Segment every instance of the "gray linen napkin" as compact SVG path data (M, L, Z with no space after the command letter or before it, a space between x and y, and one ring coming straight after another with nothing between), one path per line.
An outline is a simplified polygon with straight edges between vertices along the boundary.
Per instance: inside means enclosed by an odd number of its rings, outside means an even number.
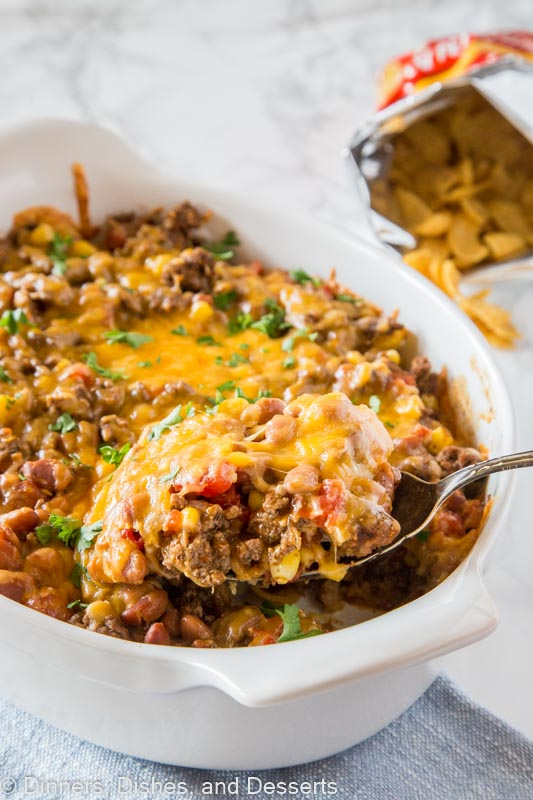
M0 796L11 800L81 798L100 800L139 800L143 798L180 798L186 800L208 797L232 797L240 800L274 798L344 798L355 800L533 800L533 744L495 717L469 700L447 678L440 676L415 704L391 725L368 740L336 756L298 767L250 773L194 770L162 765L121 755L87 743L54 728L0 700Z

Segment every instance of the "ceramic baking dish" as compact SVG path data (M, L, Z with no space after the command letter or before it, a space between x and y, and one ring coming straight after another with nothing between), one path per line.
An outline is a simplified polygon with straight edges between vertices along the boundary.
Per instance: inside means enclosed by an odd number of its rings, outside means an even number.
M1 597L0 684L5 697L51 723L91 741L127 754L179 765L211 768L254 769L296 764L335 753L373 734L405 710L428 686L434 675L431 659L483 637L494 628L498 615L481 579L484 560L509 508L512 476L502 474L489 483L495 500L485 529L469 557L445 582L423 597L389 613L324 636L267 647L219 650L162 647L121 641L67 625ZM399 307L402 321L417 335L420 351L428 355L437 369L446 364L456 387L469 395L469 414L479 439L495 455L513 450L513 420L510 400L485 341L448 298L385 251L299 214L260 206L248 197L237 198L208 188L169 182L145 163L112 133L94 126L63 121L41 121L0 136L0 227L7 229L12 212L30 205L51 204L75 213L68 166L75 160L83 163L89 178L94 220L111 211L175 204L185 198L213 209L236 229L247 251L267 263L326 275L334 265L340 281L389 310Z

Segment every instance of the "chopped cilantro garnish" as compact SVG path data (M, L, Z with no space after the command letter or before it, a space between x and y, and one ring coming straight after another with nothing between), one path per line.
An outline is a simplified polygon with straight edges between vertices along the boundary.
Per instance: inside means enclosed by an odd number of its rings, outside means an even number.
M248 364L250 360L246 358L237 353L233 353L227 363L227 366L231 367L235 367L239 364Z
M176 477L181 470L181 466L179 466L173 470L165 475L159 478L159 483L161 484L169 482L173 482Z
M228 381L216 387L217 391L219 392L223 392L230 391L234 389L235 389L235 381L231 380Z
M54 534L55 530L50 524L42 524L35 528L35 533L36 537L40 544L45 546L49 544ZM23 480L25 476L19 476Z
M283 631L278 639L278 643L297 640L319 635L321 631L314 629L306 632L302 632L299 610L298 606L294 604L285 604L282 610L277 608L273 611L280 616L283 622Z
M182 405L180 404L174 409L162 420L152 428L148 435L148 441L155 441L159 440L162 434L177 424L183 422L184 418L188 418L193 416L195 412L194 407L189 402L184 410L184 416L182 413Z
M254 321L253 317L247 312L239 312L236 316L231 319L228 324L228 334L236 334L245 330L249 328L253 325Z
M154 365L153 364L150 360L144 360L146 361L141 361L137 363L137 366L141 368L150 368Z
M426 542L432 532L428 529L423 529L416 534L416 538L420 541L422 542Z
M51 243L48 249L48 255L51 256L53 264L52 272L53 274L63 276L66 272L67 267L66 263L67 253L69 247L73 240L71 236L62 237L60 233L55 232Z
M247 343L241 343L239 346L240 349L246 350L250 348L250 345Z
M67 603L67 608L72 609L85 609L89 606L87 605L89 604L81 602L81 600L75 600L68 604Z
M139 333L122 331L118 329L114 329L103 334L104 338L111 344L119 343L128 345L134 349L137 349L144 344L153 341L153 337L151 336Z
M385 426L390 429L394 429L395 425L389 421L385 421Z
M4 311L0 319L0 326L6 328L10 335L17 334L19 330L19 326L24 325L28 327L36 327L28 318L25 312L21 309L17 309L13 310L8 310Z
M238 297L237 291L233 290L229 290L229 291L218 294L213 297L214 304L217 309L225 311Z
M13 383L13 381L11 377L7 374L3 366L0 365L0 381L1 381L5 383Z
M219 260L229 260L234 256L234 252L233 248L239 245L240 241L234 231L229 230L220 242L211 244L202 244L203 248L214 255Z
M288 355L282 363L282 366L287 369L292 369L295 365L295 357L292 355Z
M304 285L311 282L314 286L318 286L322 283L320 279L311 276L302 269L297 269L290 272L290 277L296 282L302 285Z
M277 338L283 335L283 331L291 327L291 325L285 321L285 309L281 306L273 298L268 298L265 302L265 306L268 310L268 313L264 315L250 325L250 327L261 331L271 338Z
M196 339L196 341L199 345L214 346L221 346L220 343L216 342L212 336L210 335L205 335Z
M81 589L81 580L85 573L84 567L79 563L75 563L69 578L71 582L76 588Z
M77 423L69 413L65 412L58 417L55 422L49 425L49 430L57 432L64 434L72 431L77 428Z
M368 404L370 408L375 414L379 413L381 406L381 400L378 396L374 394L369 397Z
M102 456L103 460L107 463L118 466L121 464L124 458L131 448L131 442L126 442L119 450L109 445L105 445L99 448L99 452Z
M83 361L97 374L111 380L122 380L127 379L128 376L121 372L116 372L103 367L98 364L97 354L91 351L83 356Z
M47 523L39 526L35 529L36 536L39 542L44 545L48 544L51 540L54 533L59 540L68 546L73 547L82 526L81 521L73 518L65 517L55 514L51 514Z
M351 295L347 294L339 294L335 296L335 300L345 302L349 302L355 304L360 304L363 302L363 298L355 297Z
M171 333L175 335L182 336L186 336L188 335L187 331L183 325L178 325L177 327L171 330Z
M303 328L298 330L293 334L285 338L281 346L282 350L285 352L291 352L294 348L297 338L306 338L311 341L315 341L318 336L317 332L310 333L307 328Z
M76 545L79 552L89 548L97 534L102 531L103 523L99 521L89 525L83 525L79 530L79 534L77 538Z

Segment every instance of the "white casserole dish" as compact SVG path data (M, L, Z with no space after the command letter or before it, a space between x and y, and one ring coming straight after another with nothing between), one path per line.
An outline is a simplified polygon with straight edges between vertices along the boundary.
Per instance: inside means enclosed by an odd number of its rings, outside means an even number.
M0 685L6 698L49 722L93 742L128 754L177 765L209 768L254 769L290 765L330 755L368 737L397 717L426 689L435 674L429 660L487 635L497 623L497 613L483 583L481 568L509 505L512 477L504 473L489 483L495 499L486 527L468 559L441 585L413 603L353 627L311 639L268 647L228 650L195 650L123 642L62 623L1 597ZM0 227L7 229L13 212L31 205L50 204L75 213L69 168L75 160L84 164L90 181L93 217L97 222L107 212L157 205L172 205L186 198L214 209L234 226L248 252L268 263L326 275L334 265L340 281L391 311L399 306L401 320L418 335L420 352L429 355L436 369L447 364L451 377L463 381L471 401L471 414L478 439L495 455L513 450L513 419L510 401L487 345L474 327L441 292L386 252L293 212L263 208L247 198L237 198L210 189L170 183L141 160L116 136L95 126L61 121L42 121L0 136Z

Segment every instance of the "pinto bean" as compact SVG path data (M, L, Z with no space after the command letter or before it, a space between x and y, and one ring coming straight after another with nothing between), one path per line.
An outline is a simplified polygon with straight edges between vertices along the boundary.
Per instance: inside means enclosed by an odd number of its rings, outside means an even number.
M180 617L177 609L172 606L167 609L167 610L162 617L161 621L165 626L170 635L174 637L179 637L181 629L180 624Z
M70 551L61 551L57 549L49 547L42 547L29 554L24 560L24 572L30 574L37 585L41 587L45 586L57 588L68 578L72 571L74 562Z
M124 623L131 626L135 626L143 624L149 624L160 618L166 610L168 603L168 598L167 593L163 590L154 590L144 595L121 614L121 618Z
M72 471L68 467L60 461L48 458L43 458L35 461L26 462L22 468L22 474L39 487L52 494L64 491L71 483L73 479Z
M146 633L144 640L146 643L158 645L167 645L171 644L171 639L165 625L161 622L156 622L151 625Z
M13 570L20 570L22 566L21 544L16 534L10 527L4 525L0 527L0 569Z
M296 423L294 418L288 415L276 415L270 419L265 428L265 440L272 443L284 443L294 439L296 432Z
M17 572L5 570L0 570L0 594L18 602L21 602L23 595L33 593L36 587L32 577L23 572Z
M23 507L7 513L0 516L0 525L5 524L11 528L17 535L21 539L25 539L27 534L33 530L39 525L41 521L39 515L32 509L27 507Z
M209 639L212 635L210 628L198 617L192 614L186 614L181 617L181 635L184 641L188 643L191 643L196 640Z
M289 494L299 494L307 492L314 492L318 488L319 482L319 472L317 468L309 464L301 464L290 470L285 477L284 482L284 486Z
M67 608L67 597L60 589L48 587L43 587L26 599L25 605L54 618L65 621L69 619L72 614L71 610Z
M23 507L35 507L38 502L46 498L42 491L33 481L27 480L21 480L10 488L6 495L4 506L5 510L9 511Z

